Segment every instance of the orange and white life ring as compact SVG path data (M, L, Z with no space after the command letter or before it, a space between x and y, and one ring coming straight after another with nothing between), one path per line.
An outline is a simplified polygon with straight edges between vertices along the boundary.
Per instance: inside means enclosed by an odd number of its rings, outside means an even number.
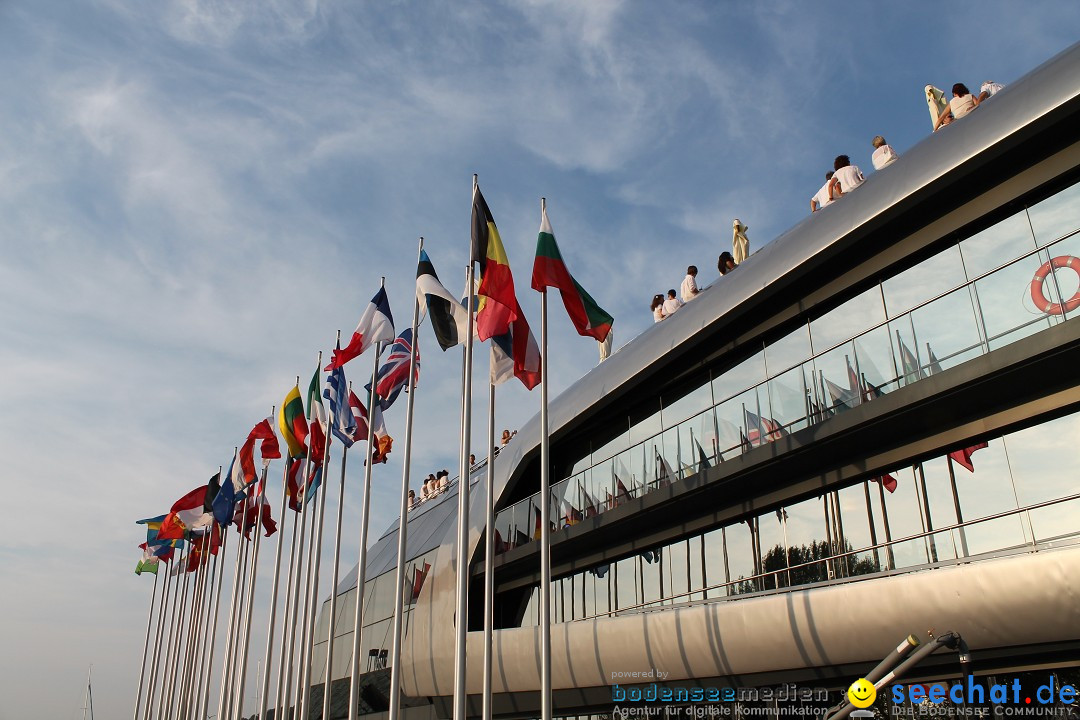
M1070 312L1080 307L1080 289L1068 300L1063 303L1054 303L1049 300L1043 290L1044 282L1053 270L1061 268L1070 268L1080 276L1080 258L1073 256L1058 256L1041 266L1036 273L1031 283L1030 295L1033 301L1040 310L1048 314L1063 315L1066 311Z

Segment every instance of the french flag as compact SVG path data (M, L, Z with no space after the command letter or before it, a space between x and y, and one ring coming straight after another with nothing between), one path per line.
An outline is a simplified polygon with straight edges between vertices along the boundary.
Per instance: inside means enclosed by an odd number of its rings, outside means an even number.
M350 360L360 355L369 347L378 342L394 341L395 333L392 316L384 287L380 288L365 310L346 348L334 349L332 360L323 370L328 372L341 367Z

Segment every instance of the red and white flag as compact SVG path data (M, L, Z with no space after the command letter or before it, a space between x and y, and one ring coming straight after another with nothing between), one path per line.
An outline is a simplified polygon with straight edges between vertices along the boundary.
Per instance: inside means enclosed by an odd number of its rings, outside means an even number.
M378 342L392 342L395 338L395 334L392 316L384 288L380 288L365 310L346 348L334 350L331 362L323 370L330 371L342 366L350 360L360 355L368 348Z

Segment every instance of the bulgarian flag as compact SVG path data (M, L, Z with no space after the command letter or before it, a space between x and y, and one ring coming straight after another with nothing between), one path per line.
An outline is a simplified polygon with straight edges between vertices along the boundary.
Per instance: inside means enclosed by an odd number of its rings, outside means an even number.
M570 274L561 256L546 213L546 204L542 210L542 217L532 278L532 289L545 293L547 287L554 287L559 289L566 309L578 333L584 336L591 336L601 343L605 340L611 329L613 318L595 302L591 296L578 284Z
M513 279L504 246L494 220L478 186L474 186L471 223L472 259L480 265L480 283L477 292L479 303L476 318L477 337L483 342L493 336L504 335L509 331L511 322L517 319L517 305Z
M278 421L279 428L288 448L290 458L304 457L307 451L305 443L308 435L308 425L305 417L303 404L298 385L287 393L279 412Z

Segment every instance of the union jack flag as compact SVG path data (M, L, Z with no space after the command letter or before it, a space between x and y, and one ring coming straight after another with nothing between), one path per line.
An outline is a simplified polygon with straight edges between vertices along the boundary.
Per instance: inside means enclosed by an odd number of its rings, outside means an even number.
M787 434L779 422L772 418L762 417L744 408L744 418L747 429L746 436L749 445L753 447L759 446L767 442L772 442L779 439Z
M377 378L376 391L382 411L388 410L395 401L403 388L407 386L410 361L410 354L414 347L411 327L405 330L398 336L390 347L390 351L379 370ZM416 349L416 366L414 378L414 386L419 381L420 359L418 347ZM370 392L371 386L369 382L364 388Z

